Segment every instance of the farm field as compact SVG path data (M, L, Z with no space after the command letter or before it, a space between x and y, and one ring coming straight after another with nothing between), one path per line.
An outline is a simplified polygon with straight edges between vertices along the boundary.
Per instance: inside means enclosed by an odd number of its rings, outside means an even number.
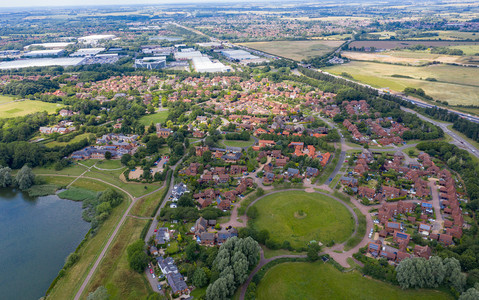
M368 84L378 88L388 88L394 91L401 92L407 87L422 88L429 95L438 100L447 101L452 105L479 105L479 82L475 79L479 77L479 69L456 66L444 65L435 65L420 67L395 65L372 62L364 62L354 61L349 63L325 68L323 70L339 75L344 72L350 74L357 81ZM408 76L412 78L404 78L392 77L392 75ZM438 81L426 81L425 78L434 78Z
M479 41L468 42L466 41L428 41L410 40L406 41L402 40L397 40L393 41L389 40L365 40L363 41L354 41L348 46L357 48L366 47L374 47L377 49L384 49L405 48L410 47L416 45L421 45L439 47L464 46L464 45L471 46L479 46Z
M436 61L443 63L473 64L479 64L479 61L473 61L474 57L436 54L429 53L425 51L409 51L406 50L402 51L387 51L370 53L372 52L341 52L342 56L346 57L353 60L382 62L408 65L419 66Z
M267 229L270 233L270 237L281 244L285 241L289 241L293 248L300 248L305 246L312 240L321 241L324 245L333 240L337 243L345 241L353 233L355 225L353 217L347 209L342 204L331 198L317 193L309 193L298 191L288 191L280 193L272 194L260 200L254 205L258 210L258 216L254 221L255 226L260 230Z
M162 111L152 114L146 115L140 118L139 122L143 125L145 126L149 126L152 123L156 124L157 123L161 123L165 122L168 116L168 111Z
M355 271L347 273L343 273L338 270L328 263L319 262L311 263L285 263L272 267L266 274L257 287L256 298L260 300L273 299L279 300L284 299L365 299L400 300L398 299L425 300L453 299L453 297L443 292L435 290L421 290L417 289L403 290L396 286L364 277L359 273Z
M307 41L283 41L261 42L240 43L240 45L268 53L299 61L311 57L320 56L332 51L343 43L343 41L339 41L315 40L313 41L309 40Z
M0 118L10 118L22 116L38 112L46 111L49 113L55 112L57 108L61 108L63 106L60 104L43 102L39 101L27 100L15 102L7 103L8 101L4 98L0 98Z
M455 31L447 31L437 30L435 31L426 31L423 33L437 33L438 35L439 36L421 37L417 38L413 38L413 39L418 40L440 40L438 39L445 40L467 40L465 39L478 40L479 36L473 32Z
M10 102L14 100L14 98L8 96L0 95L0 105L6 103Z

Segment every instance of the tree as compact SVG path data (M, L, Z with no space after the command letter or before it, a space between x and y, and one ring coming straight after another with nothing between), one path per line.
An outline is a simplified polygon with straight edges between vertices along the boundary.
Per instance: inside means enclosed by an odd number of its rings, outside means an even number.
M126 166L127 166L129 161L131 160L132 156L130 154L126 153L127 154L123 154L121 158L121 163Z
M13 182L11 174L11 169L8 167L2 167L4 168L0 168L0 187L4 187L4 188L9 186L12 185Z
M218 278L214 283L209 285L206 291L206 299L209 300L224 300L229 299L229 294L228 290L227 279L225 278Z
M470 288L465 292L457 299L462 300L475 300L479 299L479 292L478 290L474 288Z
M201 288L207 285L208 283L208 277L204 269L205 268L197 268L195 272L194 273L192 282L195 286L196 287Z
M106 151L104 157L105 155L105 159L107 160L110 160L112 157L112 153L110 151Z
M186 248L185 250L186 254L186 258L190 261L194 261L199 257L200 249L199 245L195 242L191 242Z
M147 267L148 263L148 257L144 249L145 244L144 244L143 240L137 240L137 241L127 247L127 259L129 263L130 268L135 271L139 273L143 272L146 267Z
M17 174L15 179L16 183L20 190L25 190L29 188L34 184L35 176L31 168L30 168L26 165L24 165Z
M87 298L87 300L105 300L109 298L109 295L107 289L103 286L99 286L94 292L90 292Z
M314 243L315 244L309 244L308 250L307 253L307 257L309 261L315 261L319 259L319 254L318 254L320 250L320 246L318 244Z

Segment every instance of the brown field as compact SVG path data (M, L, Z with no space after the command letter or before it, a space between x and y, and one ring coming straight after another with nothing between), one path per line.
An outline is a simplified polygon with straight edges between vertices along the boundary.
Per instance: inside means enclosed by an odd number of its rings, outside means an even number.
M444 47L466 45L479 45L479 42L454 41L421 41L417 40L413 41L391 41L378 40L374 41L355 41L350 44L350 47L354 47L359 48L364 47L368 48L369 47L374 47L377 49L388 49L401 48L405 48L416 45L421 45L437 47Z
M423 51L385 51L381 52L341 52L342 56L346 57L352 60L365 61L370 61L386 63L400 64L416 66L420 66L434 61L449 64L479 64L478 58L471 56L460 56L450 55L434 54Z

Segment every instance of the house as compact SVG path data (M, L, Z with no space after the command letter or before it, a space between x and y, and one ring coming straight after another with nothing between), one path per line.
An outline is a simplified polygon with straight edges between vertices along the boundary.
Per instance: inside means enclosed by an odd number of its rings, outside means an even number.
M446 246L452 245L453 243L453 237L451 235L447 234L440 234L439 237L439 242L445 245Z
M155 237L155 241L156 245L162 245L167 243L170 239L169 231L168 228L164 227L162 227L158 229Z
M380 241L376 241L378 242L370 242L368 243L368 247L367 252L371 254L373 257L377 257L379 254L381 250L381 246Z
M199 242L203 245L209 245L211 246L215 244L215 234L211 232L202 232L199 237ZM198 242L198 238L197 236L197 240Z
M360 186L358 189L358 197L365 197L369 200L373 200L374 197L376 193L374 189L363 186Z
M217 241L220 246L223 243L229 238L233 237L238 236L238 231L234 228L232 228L228 230L224 229L220 230L217 234Z
M294 177L299 177L299 170L294 168L288 168L287 173L287 175L289 178Z
M400 223L394 222L387 222L385 228L388 233L392 234L396 231L400 231L401 229L401 227Z
M414 255L428 259L431 255L432 251L430 247L426 245L426 246L415 245L414 250Z
M189 290L187 285L183 278L183 276L179 273L171 273L166 275L166 278L172 290L172 293L181 295L188 294Z
M306 169L305 176L308 177L314 177L319 175L319 170L317 168L307 167Z

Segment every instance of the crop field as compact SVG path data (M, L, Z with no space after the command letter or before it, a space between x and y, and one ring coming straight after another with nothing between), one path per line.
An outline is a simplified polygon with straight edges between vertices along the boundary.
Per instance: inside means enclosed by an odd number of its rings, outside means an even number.
M477 42L455 41L420 41L416 40L412 41L406 41L398 40L394 41L388 40L378 40L380 41L373 40L369 41L365 40L366 41L355 41L350 44L350 47L354 47L359 48L364 47L368 48L369 47L374 47L377 49L384 49L405 48L410 47L416 45L421 45L437 47L441 47L462 46L466 45L469 46L474 46L479 45L479 41Z
M255 205L258 210L258 216L254 221L255 226L260 230L266 229L270 232L270 236L277 242L289 241L294 248L304 247L309 241L313 240L320 241L324 244L334 240L336 243L342 242L352 235L354 228L354 219L347 209L342 204L331 198L320 194L294 191L289 191L270 195L258 201Z
M256 294L256 299L260 300L273 299L279 300L286 299L359 299L363 300L370 299L395 300L403 299L418 300L433 300L454 299L448 294L437 290L415 289L403 290L398 287L379 281L366 278L359 273L355 271L344 273L341 272L328 263L317 262L313 263L285 263L272 267L266 274L257 287Z
M260 42L240 43L244 46L261 51L299 61L305 59L318 56L321 56L332 51L343 43L343 41L313 40L306 41L282 41Z
M145 126L149 126L152 123L156 124L157 123L161 123L165 122L168 116L168 111L162 111L152 114L146 115L140 118L139 122L143 125Z
M379 88L388 88L394 91L401 92L407 87L422 88L429 95L438 100L447 101L452 105L479 105L479 81L476 80L479 76L479 69L447 65L435 65L420 67L394 65L371 62L364 62L354 61L349 63L326 68L323 70L339 75L344 72L349 74L357 81ZM407 76L407 78L401 78L395 77L392 75ZM438 81L427 81L426 78L434 78Z
M479 61L474 61L474 57L466 56L447 55L435 54L424 51L411 51L403 50L405 51L400 51L368 52L341 52L342 56L346 57L352 60L382 62L389 63L419 66L436 61L443 63L472 64L479 64ZM456 46L459 47L467 47L465 46ZM479 45L477 50L479 52Z
M38 112L46 111L49 113L55 112L57 108L61 108L63 106L60 104L50 103L38 101L28 100L21 101L15 102L10 102L2 96L0 99L0 118L11 118L21 116Z

